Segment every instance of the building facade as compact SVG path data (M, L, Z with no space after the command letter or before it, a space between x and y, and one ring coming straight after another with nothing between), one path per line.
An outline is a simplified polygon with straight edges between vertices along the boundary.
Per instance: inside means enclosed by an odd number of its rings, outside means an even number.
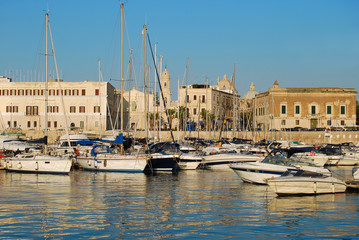
M205 110L210 114L214 116L212 127L216 128L220 128L223 123L225 123L227 128L231 128L235 126L234 121L239 125L239 117L240 97L237 90L236 90L232 79L228 80L226 74L223 79L218 78L216 86L212 86L204 84L194 84L187 87L185 86L179 89L179 105L182 106L187 107L187 117L189 121L197 123L201 121L206 122L201 115L201 112Z
M83 81L79 82L66 82L50 79L48 83L47 101L46 98L46 82L12 82L10 78L1 77L0 82L0 97L1 129L18 128L25 130L43 130L46 128L51 131L59 130L67 128L72 129L78 129L82 131L95 131L99 132L111 129L117 114L117 108L115 102L115 88L110 84L106 82Z
M254 99L254 122L257 127L263 130L269 130L274 129L278 130L283 129L303 128L308 129L355 126L356 122L356 92L354 88L281 88L276 80L271 88L266 92L257 94Z

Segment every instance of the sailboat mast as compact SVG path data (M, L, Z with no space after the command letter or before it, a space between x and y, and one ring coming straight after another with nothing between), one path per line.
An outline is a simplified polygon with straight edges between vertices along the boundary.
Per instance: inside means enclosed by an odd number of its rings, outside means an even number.
M233 121L232 126L233 124L232 129L233 127L232 131L233 130L232 136L234 139L235 135L236 121L236 112L235 95L235 77L236 67L236 63L234 63L234 67L233 82Z
M147 117L148 119L147 98L147 72L146 51L147 53L146 45L146 41L147 31L146 24L145 26L144 24L142 34L143 32L144 48L144 109L145 109L144 113L145 127L146 145L146 149L147 149L148 143L148 122Z
M188 70L189 58L187 58L186 73L186 89L185 94L186 92L185 101L185 118L184 122L185 120L184 126L185 128L184 133L184 137L186 137L187 123L187 106L188 98L187 100L188 96Z
M48 106L48 21L49 19L48 14L47 12L45 16L46 21L45 40L45 120L44 124L45 134L46 138L48 135L48 130L47 126L48 118L47 114Z
M156 71L154 71L155 76L154 77L154 92L153 107L154 105L153 112L153 123L154 121L153 128L153 137L155 140L156 134L156 120L157 122L156 113L157 98L156 95ZM156 66L157 62L156 43L154 45L155 55L154 53L155 64ZM159 142L159 139L158 140Z
M124 91L124 81L123 77L124 73L123 68L123 17L124 5L122 2L121 7L121 104L120 102L121 108L121 112L120 127L120 131L123 132L124 114L124 95L123 97Z

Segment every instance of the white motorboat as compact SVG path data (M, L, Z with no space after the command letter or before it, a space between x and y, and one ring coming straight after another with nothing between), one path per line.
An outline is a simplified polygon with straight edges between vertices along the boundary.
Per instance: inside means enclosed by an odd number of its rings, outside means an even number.
M331 176L327 176L322 174L300 170L301 171L289 171L285 173L281 176L276 178L271 178L264 180L276 194L280 196L285 195L310 195L319 194L340 193L345 192L347 187L346 183L338 179Z
M282 176L281 175L285 172L289 170L297 171L301 169L309 171L318 172L327 175L331 175L331 172L327 169L317 167L309 163L299 161L287 158L287 153L283 152L272 155L268 155L264 160L255 162L239 163L230 165L230 168L235 171L238 176L245 182L260 184L266 184L265 179Z
M203 163L203 158L197 154L193 153L181 153L178 163L180 169L183 170L194 170L198 168L201 163Z
M204 168L215 169L230 169L229 167L231 164L247 162L254 162L259 161L264 159L264 156L250 154L233 152L213 152L211 153L207 153L203 155L203 163L201 164Z
M346 166L350 166L359 165L359 159L353 156L347 155L344 154L342 149L340 145L338 144L327 144L327 145L320 148L319 151L320 152L325 154L329 156L328 160L327 165Z
M324 167L327 163L329 159L329 156L326 155L321 153L318 153L313 150L309 152L301 152L295 153L290 157L293 159L299 160L300 161L312 163L314 165L320 167Z
M48 173L63 174L67 174L70 172L72 165L72 158L69 156L53 156L46 154L41 155L29 153L19 154L13 157L6 158L5 161L4 166L7 171L21 172L34 173Z
M145 154L140 155L132 154L112 153L108 145L95 145L92 150L90 154L82 154L77 157L77 162L84 170L101 171L108 171L131 172L143 172L148 164L148 158Z

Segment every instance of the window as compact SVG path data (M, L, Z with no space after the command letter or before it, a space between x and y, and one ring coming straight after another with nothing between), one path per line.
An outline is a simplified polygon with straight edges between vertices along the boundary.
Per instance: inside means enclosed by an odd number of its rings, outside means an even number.
M282 105L281 108L281 114L286 114L286 105Z
M35 129L37 126L37 121L34 121L33 125Z
M196 115L197 113L197 108L194 108L193 110L193 114Z
M31 126L31 122L29 121L27 121L27 127L30 128Z
M340 106L340 113L341 115L345 115L346 114L346 110L345 106ZM342 125L343 125L343 124L342 123Z
M54 128L57 128L57 121L54 121Z
M74 89L73 91L72 89L72 95L74 96L78 96L79 94L79 90L78 89Z
M331 126L331 120L327 120L327 125L330 126Z
M70 106L70 113L76 113L76 106Z
M197 100L197 95L194 95L193 98L194 101Z
M10 129L11 126L11 122L9 120L7 125Z
M295 105L295 114L300 114L300 106L299 105Z
M80 128L83 129L84 127L84 121L80 121Z
M38 106L26 106L26 115L38 115Z
M53 112L58 113L59 111L59 106L53 106Z
M285 126L286 124L286 120L282 120L281 123L281 125Z
M86 90L84 89L83 88L81 92L82 96L85 96L86 94Z
M47 127L50 128L51 126L51 122L49 120L47 123Z
M345 120L341 120L341 125L344 126L345 124Z
M295 123L297 126L300 125L300 120L295 120Z
M16 128L17 126L17 121L14 121L13 123L13 127Z
M188 94L187 97L186 101L189 102L189 98L190 98Z
M327 106L327 115L331 115L332 113L332 106Z
M94 113L100 113L100 106L94 106Z
M95 95L98 95L96 96L100 95L99 92L100 92L99 89L95 89Z
M33 106L33 115L38 115L38 106Z
M205 103L205 99L206 99L204 94L203 96L202 94L202 103Z
M80 106L79 109L80 114L81 113L85 113L85 106Z
M65 95L71 95L71 90L70 89L66 89L65 91Z
M313 105L311 107L311 114L316 114L316 107L317 106Z
M6 106L6 112L11 112L12 108L11 106Z

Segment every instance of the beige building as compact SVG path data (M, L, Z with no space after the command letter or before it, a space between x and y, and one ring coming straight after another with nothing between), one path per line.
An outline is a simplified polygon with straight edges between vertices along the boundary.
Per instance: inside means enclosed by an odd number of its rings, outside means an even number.
M223 79L218 78L217 85L213 86L208 85L204 84L194 84L187 87L185 86L179 89L179 106L187 106L188 112L188 120L196 123L200 121L207 121L201 117L201 112L205 110L214 115L216 124L218 123L217 127L221 127L222 122L225 121L227 127L233 127L233 114L235 111L235 117L236 121L239 120L239 115L240 97L233 83L233 79L228 80L226 74ZM233 106L237 106L234 112L233 110Z
M48 85L47 116L45 115L46 105L46 93L45 82L12 82L10 78L0 77L0 117L2 129L11 129L20 128L24 130L44 130L46 126L48 130L53 131L67 128L72 129L78 129L82 131L94 131L99 132L112 129L111 124L114 124L117 113L117 108L115 102L115 89L110 83L104 82L85 81L77 82L66 82L54 80L49 80Z
M336 127L355 126L356 120L356 96L357 92L352 88L281 88L276 80L271 88L267 91L256 95L254 101L254 114L253 119L257 126L263 130L294 128L298 127L310 129Z

